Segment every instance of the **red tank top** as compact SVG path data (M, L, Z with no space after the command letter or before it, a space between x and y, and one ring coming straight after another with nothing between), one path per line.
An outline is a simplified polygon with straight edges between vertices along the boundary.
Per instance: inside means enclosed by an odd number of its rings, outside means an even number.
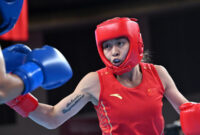
M114 75L108 72L107 68L104 68L97 71L99 76L101 90L98 104L95 108L97 112L100 127L103 135L162 135L164 131L164 121L162 113L162 107L163 105L162 100L164 92L164 89L154 65L145 63L140 63L140 67L143 75L141 83L137 86L133 88L128 88L122 85L114 76Z

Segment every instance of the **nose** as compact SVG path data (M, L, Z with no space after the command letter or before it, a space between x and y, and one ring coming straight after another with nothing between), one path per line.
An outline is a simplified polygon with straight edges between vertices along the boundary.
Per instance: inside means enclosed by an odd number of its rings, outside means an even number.
M118 47L114 45L112 48L112 56L119 56L120 52L119 53L119 48Z

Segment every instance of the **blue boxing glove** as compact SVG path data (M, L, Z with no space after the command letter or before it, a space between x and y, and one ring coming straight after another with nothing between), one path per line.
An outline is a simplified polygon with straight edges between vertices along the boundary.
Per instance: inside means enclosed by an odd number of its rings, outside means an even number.
M24 64L24 63L26 59L27 54L31 52L31 49L27 46L23 44L16 44L11 46L10 46L2 50L2 51L4 58L6 68L6 72L8 73L13 71L15 69L23 64Z
M22 93L23 95L28 93L34 90L40 86L45 89L53 89L58 87L62 85L69 80L72 76L72 70L69 64L63 55L56 49L50 46L46 46L34 50L30 53L28 54L26 59L26 63L15 70L13 73L17 75L23 80L25 87L24 86L24 91Z
M19 17L23 4L23 0L0 0L0 21L1 19L0 24L0 35L2 35L9 31L13 28Z

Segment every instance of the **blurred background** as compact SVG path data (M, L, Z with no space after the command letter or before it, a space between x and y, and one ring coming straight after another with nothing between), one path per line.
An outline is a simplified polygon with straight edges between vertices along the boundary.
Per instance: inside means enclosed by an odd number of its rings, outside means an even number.
M81 78L89 72L98 70L104 66L99 57L96 47L94 31L95 31L96 25L107 19L115 17L133 17L138 19L145 46L145 50L150 52L151 56L151 62L155 64L162 65L166 68L174 80L179 90L188 100L198 102L200 101L199 77L200 73L200 61L198 55L200 51L200 0L139 0L50 0L28 0L27 6L28 8L28 35L27 39L13 41L13 40L0 39L0 43L3 48L16 43L24 43L33 48L41 47L46 44L53 46L60 50L68 60L74 72L73 78L65 85L52 91L44 91L40 89L33 92L40 102L54 105L74 90ZM75 116L60 127L54 130L48 130L36 124L29 119L24 119L6 106L0 104L0 135L12 135L16 134L25 135L27 134L32 135L101 135L96 114L92 104L90 103L85 107ZM165 129L166 135L177 135L182 134L176 120L179 120L179 115L173 109L164 97L163 101L164 105L163 112L166 127Z

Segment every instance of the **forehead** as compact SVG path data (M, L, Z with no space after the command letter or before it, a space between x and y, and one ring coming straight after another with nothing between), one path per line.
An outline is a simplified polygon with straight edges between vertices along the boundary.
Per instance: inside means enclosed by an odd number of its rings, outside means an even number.
M127 41L125 42L129 41L128 38L124 37L119 37L117 38L116 38L104 41L103 44L112 42L121 41Z

